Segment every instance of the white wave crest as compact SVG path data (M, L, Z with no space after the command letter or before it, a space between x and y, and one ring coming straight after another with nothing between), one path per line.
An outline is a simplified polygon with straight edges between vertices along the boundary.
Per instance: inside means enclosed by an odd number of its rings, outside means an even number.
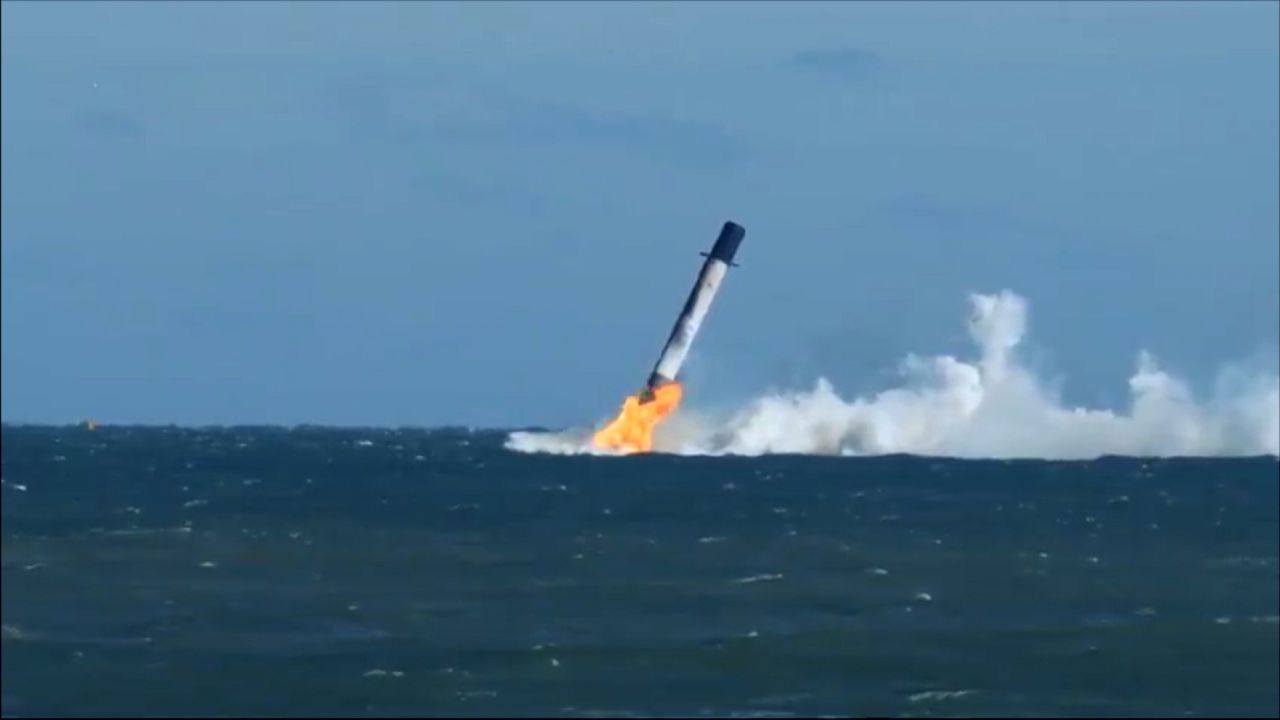
M607 455L612 453L594 447L591 442L591 432L579 430L555 432L518 431L510 433L505 445L508 449L528 453L569 454L590 454Z
M1017 361L1015 352L1027 329L1027 303L1008 290L995 295L972 294L969 330L980 355L970 362L950 356L923 358L911 354L900 364L905 383L869 398L842 399L827 380L819 379L812 390L770 394L757 399L727 418L714 418L683 408L658 427L654 450L671 453L755 455L777 453L868 455L898 453L948 457L1082 459L1105 455L1164 456L1280 455L1280 374L1250 374L1235 367L1222 372L1209 400L1198 403L1186 383L1161 370L1150 353L1141 352L1129 384L1131 403L1126 412L1064 407L1049 389ZM590 432L512 434L506 446L517 451L606 454L590 447Z

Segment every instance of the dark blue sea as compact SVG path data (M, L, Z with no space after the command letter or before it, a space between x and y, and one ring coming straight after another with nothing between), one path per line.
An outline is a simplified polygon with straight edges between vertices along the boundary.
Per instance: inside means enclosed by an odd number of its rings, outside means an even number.
M39 427L2 428L2 703L4 716L733 716L1277 716L1280 712L1278 460L1105 458L1090 462L966 461L916 457L604 457L519 454L503 448L506 433L416 429Z

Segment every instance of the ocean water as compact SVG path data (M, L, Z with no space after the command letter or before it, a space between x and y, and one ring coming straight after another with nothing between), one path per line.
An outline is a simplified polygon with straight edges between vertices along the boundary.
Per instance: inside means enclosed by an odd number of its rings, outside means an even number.
M956 461L901 455L864 458L781 455L750 457L540 455L508 451L505 432L297 428L61 428L4 426L2 436L2 650L0 697L4 715L443 716L1276 716L1280 711L1277 458Z

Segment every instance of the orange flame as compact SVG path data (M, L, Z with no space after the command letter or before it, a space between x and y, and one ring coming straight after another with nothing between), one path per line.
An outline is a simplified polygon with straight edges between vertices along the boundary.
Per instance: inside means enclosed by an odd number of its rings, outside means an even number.
M673 382L657 386L652 390L653 399L642 403L640 394L627 397L618 416L594 435L593 442L598 448L623 451L627 453L648 452L652 449L652 436L655 426L677 407L682 397L682 386Z

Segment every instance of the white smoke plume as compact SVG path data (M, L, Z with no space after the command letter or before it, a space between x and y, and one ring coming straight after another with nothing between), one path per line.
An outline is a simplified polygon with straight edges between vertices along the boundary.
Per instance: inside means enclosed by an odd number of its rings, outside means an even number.
M1015 352L1027 329L1027 303L1019 296L1007 290L997 295L972 295L969 331L979 353L974 362L948 356L925 358L910 355L900 365L905 383L869 398L842 399L824 378L812 390L766 395L726 418L707 417L683 407L660 425L655 436L655 451L668 453L755 455L777 453L865 455L898 453L969 458L1087 459L1103 455L1176 456L1280 455L1280 374L1253 376L1235 368L1221 374L1211 398L1199 403L1185 383L1159 369L1154 358L1142 351L1129 384L1131 399L1127 412L1064 407L1044 384L1017 361ZM589 431L565 433L512 433L506 447L522 452L593 453Z

